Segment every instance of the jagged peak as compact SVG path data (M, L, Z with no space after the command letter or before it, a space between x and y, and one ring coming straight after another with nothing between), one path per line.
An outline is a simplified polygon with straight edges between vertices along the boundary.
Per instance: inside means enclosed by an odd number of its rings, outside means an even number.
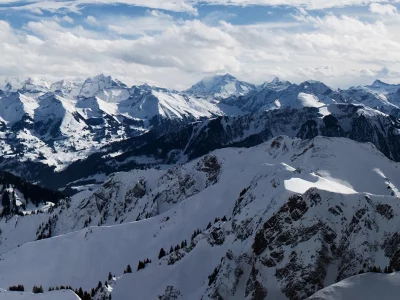
M376 79L371 86L371 87L382 86L388 86L392 84L389 84L379 79Z
M112 84L114 86L127 87L126 84L110 75L106 75L103 73L90 77L86 78L85 82L84 80L84 85L85 83L100 82L108 82Z
M270 83L273 84L278 84L282 82L280 78L276 76L274 78Z

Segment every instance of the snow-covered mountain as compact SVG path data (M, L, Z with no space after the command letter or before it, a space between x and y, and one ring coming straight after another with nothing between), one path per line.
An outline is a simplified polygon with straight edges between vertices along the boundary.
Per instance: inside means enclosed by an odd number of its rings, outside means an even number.
M139 135L154 127L166 130L173 124L183 124L224 114L222 110L208 101L181 94L177 92L148 86L136 86L129 88L124 84L109 76L99 75L85 80L82 84L63 80L50 85L41 81L30 79L24 80L16 79L7 81L6 87L0 95L0 150L3 155L3 159L12 160L11 164L26 161L45 165L50 169L61 170L71 163L79 159L83 159L90 154L111 143ZM39 85L32 85L34 81Z
M272 110L290 108L317 107L339 103L350 103L361 104L395 116L400 116L400 89L395 92L395 85L388 85L379 81L368 87L353 88L346 91L333 89L320 82L307 81L298 85L275 78L272 82L257 86L240 81L230 75L217 76L203 80L185 92L181 92L145 85L129 87L117 79L101 74L81 82L62 80L51 84L42 79L32 78L13 78L7 79L0 94L0 150L3 155L0 159L0 168L22 174L18 167L21 163L30 165L31 172L39 172L47 174L64 169L71 164L100 151L105 146L137 136L153 129L160 135L173 131L178 131L192 122L223 116L239 116ZM37 177L28 175L29 179L37 181Z
M283 90L290 86L292 84L288 81L284 80L282 80L276 76L271 82L266 82L256 88L259 90L264 89L266 88L279 91L279 90Z
M319 135L331 137L346 137L361 142L368 142L372 143L389 158L399 162L400 126L399 120L372 109L361 106L356 106L345 104L332 104L321 108L307 107L300 109L283 109L236 117L221 117L192 124L166 134L159 135L151 131L140 136L112 144L108 147L103 148L101 152L90 155L87 159L75 162L62 171L57 173L57 177L49 181L47 175L39 177L32 173L33 178L39 179L43 184L56 188L64 187L72 182L78 186L89 179L92 183L96 174L108 174L118 171L122 171L183 163L199 157L217 149L228 147L252 147L280 135L310 139Z
M388 159L371 144L363 144L344 138L317 138L306 140L278 137L256 147L220 149L184 165L165 170L149 169L111 175L98 189L84 191L46 213L26 216L7 221L0 220L1 235L0 286L22 284L28 289L40 283L46 290L50 287L68 285L88 291L106 280L108 288L100 293L112 295L112 299L131 299L133 290L137 299L303 299L323 288L371 267L399 267L398 219L400 215L399 164ZM38 228L37 234L47 234L50 227L52 237L29 243L37 237L29 228ZM16 243L17 238L22 245L9 250L3 246L5 240ZM136 271L139 261L146 261L144 268ZM133 273L124 273L128 265L132 265ZM26 234L13 234L10 228Z
M340 91L342 95L353 103L359 103L381 111L385 113L400 117L400 85L393 85L385 83L377 79L372 85L366 86L351 87L350 89L344 91Z
M243 112L251 113L276 109L285 108L320 107L328 104L337 103L341 103L352 102L347 100L337 91L333 90L321 82L313 81L306 81L299 85L282 82L278 79L275 79L272 83L263 85L258 89L250 92L244 95L237 96L233 96L222 101L224 104L239 107Z
M246 82L240 81L231 75L227 74L221 75L204 78L204 79L197 83L183 93L203 97L210 99L221 99L226 98L230 96L238 96L243 95L253 90L256 90L256 86L252 84Z
M365 87L375 92L381 93L384 94L391 94L397 92L400 88L400 84L389 84L384 82L380 80L377 80L371 85Z

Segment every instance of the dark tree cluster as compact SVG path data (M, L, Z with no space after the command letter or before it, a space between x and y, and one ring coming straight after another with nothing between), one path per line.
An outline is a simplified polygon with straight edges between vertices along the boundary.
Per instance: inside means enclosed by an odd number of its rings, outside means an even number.
M208 285L211 286L211 285L215 280L217 276L219 271L219 267L216 267L211 275L208 276Z
M8 172L0 171L0 185L5 186L13 186L22 193L25 200L30 201L37 206L43 202L49 202L56 203L61 199L65 198L63 194L57 191L53 191L28 182L25 180Z
M36 233L37 239L38 240L49 238L52 236L52 229L54 225L57 221L58 219L58 215L53 215L53 216L49 218L49 219L46 223L42 223L39 227Z
M147 264L151 263L151 259L150 261L148 258L143 261L139 261L138 265L137 270L138 271L145 268L147 265Z
M43 293L43 289L42 286L38 286L34 285L32 289L32 293L36 294L41 293Z
M196 229L198 230L195 230L191 237L192 242L202 231L200 229Z
M227 217L225 216L221 219L217 217L216 219L215 217L214 224L220 221L225 222L227 221ZM211 223L210 221L209 225ZM208 227L207 229L209 229Z
M86 221L85 219L84 228L88 227L91 223L92 221L91 217L90 215Z
M9 287L9 291L17 291L22 292L26 289L24 289L24 285L17 285L15 286L11 286Z
M391 265L385 267L383 271L382 270L379 266L371 266L367 268L366 264L364 264L364 268L359 271L358 274L371 273L384 273L389 274L394 272L395 271ZM366 268L366 272L365 270Z
M179 244L170 247L169 252L165 251L164 248L161 248L158 256L158 259L160 259L166 256L167 255L184 248L188 246L187 241L186 239ZM198 229L196 231L195 229L191 237L191 241L193 241L201 232L202 234L202 230ZM227 221L227 217L225 216L221 218L223 219L217 218L214 219L214 224L220 221L225 222ZM209 222L206 228L206 230L210 229L212 227L212 223L210 222Z
M162 247L160 250L158 257L159 260L167 255L184 248L187 247L187 240L183 240L180 244L178 244L175 246L171 246L169 252L166 252Z
M244 188L240 193L239 197L245 196L244 195L248 190L250 188Z
M74 289L70 286L65 286L61 285L60 287L56 286L55 288L53 287L49 287L48 291L61 290L68 290L66 289L71 290L72 290Z
M75 290L75 294L76 294L83 300L92 300L92 298L91 294L86 291L83 291L82 288L77 289L79 290Z
M128 264L125 270L124 269L124 274L128 273L132 273L132 269L130 265ZM110 278L109 276L109 280L112 280Z

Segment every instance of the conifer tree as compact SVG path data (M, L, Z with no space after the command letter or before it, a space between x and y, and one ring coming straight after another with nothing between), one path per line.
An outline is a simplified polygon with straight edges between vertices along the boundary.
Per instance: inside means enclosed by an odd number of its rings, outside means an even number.
M128 264L126 269L126 273L132 273L132 270L130 265Z
M81 287L80 287L77 294L82 300L83 297L83 291Z
M158 259L160 259L166 255L165 250L162 248L161 247L159 254Z

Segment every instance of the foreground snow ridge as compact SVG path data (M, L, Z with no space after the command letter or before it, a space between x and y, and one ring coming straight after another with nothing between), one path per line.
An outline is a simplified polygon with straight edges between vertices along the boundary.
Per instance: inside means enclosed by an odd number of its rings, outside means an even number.
M339 282L321 290L309 298L311 300L352 300L356 299L369 300L388 300L397 299L400 287L400 273L384 274L367 273L367 274L358 275Z

